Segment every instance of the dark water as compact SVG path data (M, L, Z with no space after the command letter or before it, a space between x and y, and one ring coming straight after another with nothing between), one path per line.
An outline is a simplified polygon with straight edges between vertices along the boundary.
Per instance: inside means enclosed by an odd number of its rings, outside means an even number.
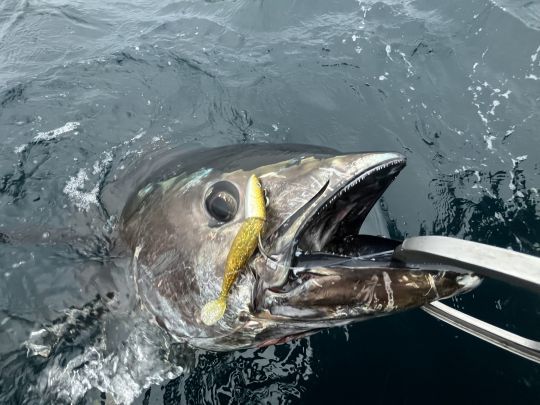
M451 235L540 255L540 135L540 2L534 1L489 0L285 1L125 1L2 0L0 10L0 403L100 402L171 403L443 403L538 403L540 399L540 366L504 352L440 323L419 310L326 332L282 346L224 354L207 353L172 344L168 336L134 310L134 294L124 260L105 254L114 242L107 238L116 221L100 204L100 188L141 154L164 145L200 144L206 146L258 142L291 142L333 146L344 151L391 150L406 154L409 166L385 195L383 205L392 237L423 234ZM474 293L452 300L456 307L533 338L540 338L540 298L498 283L486 282ZM47 244L51 232L62 228L66 243Z

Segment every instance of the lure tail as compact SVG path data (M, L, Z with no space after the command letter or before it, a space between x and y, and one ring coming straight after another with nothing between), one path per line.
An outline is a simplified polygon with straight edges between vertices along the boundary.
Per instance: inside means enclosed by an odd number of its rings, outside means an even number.
M227 303L227 296L220 296L218 299L210 301L203 306L201 313L201 319L205 325L212 325L218 322L223 316L226 309Z

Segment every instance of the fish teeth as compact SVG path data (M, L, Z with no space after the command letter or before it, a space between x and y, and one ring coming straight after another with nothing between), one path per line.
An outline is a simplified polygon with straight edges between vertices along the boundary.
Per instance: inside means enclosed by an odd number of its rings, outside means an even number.
M367 178L367 176L371 175L392 166L396 165L397 161L391 161L371 169L357 177L352 180L339 190L325 202L321 208L315 213L315 217L319 215L327 209L339 198L340 198Z

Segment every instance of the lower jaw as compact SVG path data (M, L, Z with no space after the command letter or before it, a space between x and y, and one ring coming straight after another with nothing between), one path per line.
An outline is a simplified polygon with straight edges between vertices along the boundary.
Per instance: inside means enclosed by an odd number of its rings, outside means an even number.
M344 324L377 316L381 316L419 307L430 302L448 298L471 290L481 284L481 279L473 274L464 274L445 272L392 269L343 269L344 276L340 278L327 276L314 280L309 280L311 292L306 288L306 282L285 293L277 293L269 292L265 299L266 314L275 321L300 322L309 322L315 327L323 328L340 323ZM363 273L360 280L359 272Z

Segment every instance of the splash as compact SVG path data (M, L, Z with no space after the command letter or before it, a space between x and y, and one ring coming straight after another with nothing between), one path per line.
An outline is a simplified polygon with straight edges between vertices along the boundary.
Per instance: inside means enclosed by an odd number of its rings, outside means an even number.
M105 394L107 398L116 404L130 404L149 386L176 378L192 365L194 357L194 351L171 341L168 335L138 312L133 310L126 313L120 311L110 312L100 307L100 300L83 308L68 310L64 319L32 333L25 343L29 356L47 357L46 365L37 378L37 389L40 394L40 400L45 403L58 402L75 403L84 399L88 400L91 392L97 390Z

